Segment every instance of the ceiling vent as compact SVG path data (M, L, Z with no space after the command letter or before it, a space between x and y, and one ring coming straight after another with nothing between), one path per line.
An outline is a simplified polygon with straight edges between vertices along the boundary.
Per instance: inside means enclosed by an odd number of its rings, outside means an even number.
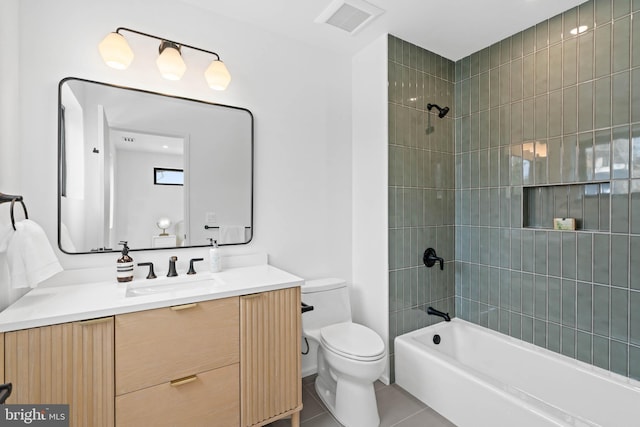
M378 16L385 11L363 0L335 0L316 18L315 23L325 23L331 25L347 32L353 35Z

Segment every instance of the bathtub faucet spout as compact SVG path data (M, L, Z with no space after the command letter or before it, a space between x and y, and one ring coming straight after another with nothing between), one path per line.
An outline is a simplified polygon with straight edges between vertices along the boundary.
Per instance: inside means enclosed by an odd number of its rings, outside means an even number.
M432 315L438 316L443 318L444 320L448 322L452 320L451 319L448 313L445 313L435 309L432 307L428 307L427 312L427 314Z

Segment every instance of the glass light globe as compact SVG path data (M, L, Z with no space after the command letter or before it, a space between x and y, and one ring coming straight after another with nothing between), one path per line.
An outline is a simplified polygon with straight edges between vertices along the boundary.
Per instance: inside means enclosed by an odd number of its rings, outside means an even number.
M170 44L163 42L163 46L161 48L161 52L156 61L156 63L161 74L166 80L180 80L185 72L186 70L186 65L178 49Z
M115 32L111 32L99 43L98 48L101 56L104 62L109 66L113 68L122 70L128 68L134 58L134 54L123 35Z
M225 90L231 80L231 76L223 62L219 60L214 60L207 69L204 74L206 79L207 83L211 89L218 90Z

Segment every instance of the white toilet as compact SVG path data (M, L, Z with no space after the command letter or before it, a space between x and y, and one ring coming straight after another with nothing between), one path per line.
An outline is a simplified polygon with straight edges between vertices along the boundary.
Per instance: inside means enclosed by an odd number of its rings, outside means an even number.
M339 422L347 427L378 427L379 418L373 383L377 380L384 370L386 363L386 354L384 342L376 332L362 325L352 322L348 290L344 280L331 278L307 281L302 287L302 301L315 309L302 314L302 331L304 336L318 343L318 375L315 382L316 391L327 407Z

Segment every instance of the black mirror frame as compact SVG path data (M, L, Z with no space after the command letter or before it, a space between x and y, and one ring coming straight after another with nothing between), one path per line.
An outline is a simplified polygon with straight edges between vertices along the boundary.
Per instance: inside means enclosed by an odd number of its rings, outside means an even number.
M224 107L233 109L243 111L249 114L251 121L251 193L250 208L251 222L249 227L251 231L250 239L245 242L241 243L220 244L220 246L231 246L244 245L250 243L253 239L255 231L254 224L254 193L255 159L254 146L255 142L254 127L254 117L252 112L245 108L172 95L146 90L117 85L86 79L74 77L66 77L61 80L58 86L58 120L57 124L58 128L58 163L57 222L58 226L57 235L58 248L64 253L70 255L78 255L108 253L119 253L121 250L112 248L95 251L81 252L68 252L61 246L62 201L62 197L66 190L66 173L64 169L64 165L65 161L62 155L65 149L63 134L64 130L64 109L62 106L62 85L68 81L78 81L153 95L210 105ZM169 250L188 248L208 247L210 245L204 244L202 245L179 246L168 248L132 248L131 251Z

